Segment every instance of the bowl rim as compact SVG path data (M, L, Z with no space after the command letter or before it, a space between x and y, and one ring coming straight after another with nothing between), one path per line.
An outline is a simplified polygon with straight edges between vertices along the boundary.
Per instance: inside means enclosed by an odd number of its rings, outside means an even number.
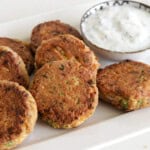
M113 53L128 54L141 53L147 51L149 51L150 49L150 47L148 48L138 50L129 52L130 51L124 51L126 52L119 51L111 50L104 48L98 46L89 40L86 36L85 32L83 30L82 25L84 22L85 21L84 16L94 8L105 3L115 2L116 1L120 1L129 2L128 4L130 5L129 3L131 2L132 3L143 5L143 6L149 8L150 10L150 5L146 4L142 2L139 2L135 0L106 0L103 2L101 2L94 5L86 10L82 16L80 20L80 27L81 35L82 35L85 42L86 43L90 46L91 45L95 47L97 49L104 50L102 51ZM108 7L110 7L109 5Z

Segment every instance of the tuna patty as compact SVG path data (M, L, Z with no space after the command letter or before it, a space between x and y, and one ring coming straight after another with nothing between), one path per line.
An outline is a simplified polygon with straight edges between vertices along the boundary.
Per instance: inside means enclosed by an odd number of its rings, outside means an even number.
M37 109L35 101L32 96L25 88L14 82L6 81L0 81L0 149L3 150L11 149L15 147L22 142L33 129L34 126L37 118Z
M0 37L0 46L5 46L9 47L19 55L23 60L26 66L26 68L29 74L31 74L32 70L33 72L34 64L34 60L31 52L29 46L21 41L17 40L4 37Z
M17 82L22 85L26 87L27 88L29 84L29 77L25 67L25 65L23 61L19 55L11 49L9 47L1 46L0 47L0 80L7 80Z
M35 99L37 103L39 114L42 119L43 120L48 123L55 128L71 128L79 126L83 122L89 118L94 112L98 102L98 93L95 80L93 78L92 74L75 60L71 59L72 60L68 60L54 61L55 62L45 64L44 66L37 71L34 77L32 85L30 90Z
M36 26L34 28L32 32L31 39L31 45L33 52L36 52L37 47L40 45L43 40L46 40L51 38L57 35L64 34L71 34L81 39L82 39L79 32L73 27L67 24L63 23L58 20L54 20L56 21L50 21L39 24Z
M99 71L97 77L97 84L99 91L99 98L115 106L116 108L121 109L127 111L135 110L141 108L150 106L150 67L149 65L138 62L132 61L126 60L128 61L123 61L117 64L114 64L109 66L104 69Z
M67 34L63 35L60 35L52 38L46 41L42 42L42 43L37 50L35 58L36 64L38 68L39 68L46 63L49 62L60 60L65 60L69 59L73 57L81 63L84 67L88 68L91 72L96 72L97 74L97 70L99 66L99 64L94 54L82 41L75 37L71 35Z

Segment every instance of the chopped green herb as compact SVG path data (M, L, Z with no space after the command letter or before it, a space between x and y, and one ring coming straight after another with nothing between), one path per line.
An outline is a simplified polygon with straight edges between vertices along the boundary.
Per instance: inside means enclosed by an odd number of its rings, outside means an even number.
M143 104L143 100L141 99L140 98L137 102L137 108L141 107Z
M128 107L128 101L124 99L122 99L120 103L123 109L127 109Z
M65 94L62 92L59 93L60 96L64 96Z
M60 70L64 70L64 65L62 63L59 68Z
M42 77L47 78L49 77L45 74L43 74Z
M12 141L8 141L5 145L8 147L12 147L14 144L14 142Z
M47 120L46 123L51 126L52 125L52 121L51 120Z

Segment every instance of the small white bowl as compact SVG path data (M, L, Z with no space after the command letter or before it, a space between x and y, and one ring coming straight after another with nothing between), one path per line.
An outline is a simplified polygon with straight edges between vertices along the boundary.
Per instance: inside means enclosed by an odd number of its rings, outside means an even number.
M113 50L105 49L103 48L98 46L89 39L86 35L86 34L83 29L83 24L84 26L85 21L90 15L94 15L97 11L101 11L101 10L106 8L109 7L120 6L120 7L124 5L132 5L132 6L140 9L144 9L146 11L150 12L150 6L149 6L145 4L133 1L131 1L125 0L127 1L119 0L108 1L101 3L98 4L92 7L85 12L81 19L80 26L81 33L83 37L86 44L93 50L98 54L99 54L106 58L113 60L123 60L125 59L140 60L144 61L147 60L145 59L150 60L150 48L141 50L139 50L131 52L111 51Z

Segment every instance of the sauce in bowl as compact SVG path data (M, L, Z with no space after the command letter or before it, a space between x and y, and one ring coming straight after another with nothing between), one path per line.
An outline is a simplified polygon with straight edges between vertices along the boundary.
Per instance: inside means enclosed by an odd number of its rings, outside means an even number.
M125 5L121 6L118 6L108 7L101 10L97 10L90 14L85 20L82 24L82 32L84 32L84 36L92 43L95 45L104 49L107 49L111 51L122 52L134 52L136 51L150 48L150 11L146 11L145 9L141 9L134 7L131 5Z

